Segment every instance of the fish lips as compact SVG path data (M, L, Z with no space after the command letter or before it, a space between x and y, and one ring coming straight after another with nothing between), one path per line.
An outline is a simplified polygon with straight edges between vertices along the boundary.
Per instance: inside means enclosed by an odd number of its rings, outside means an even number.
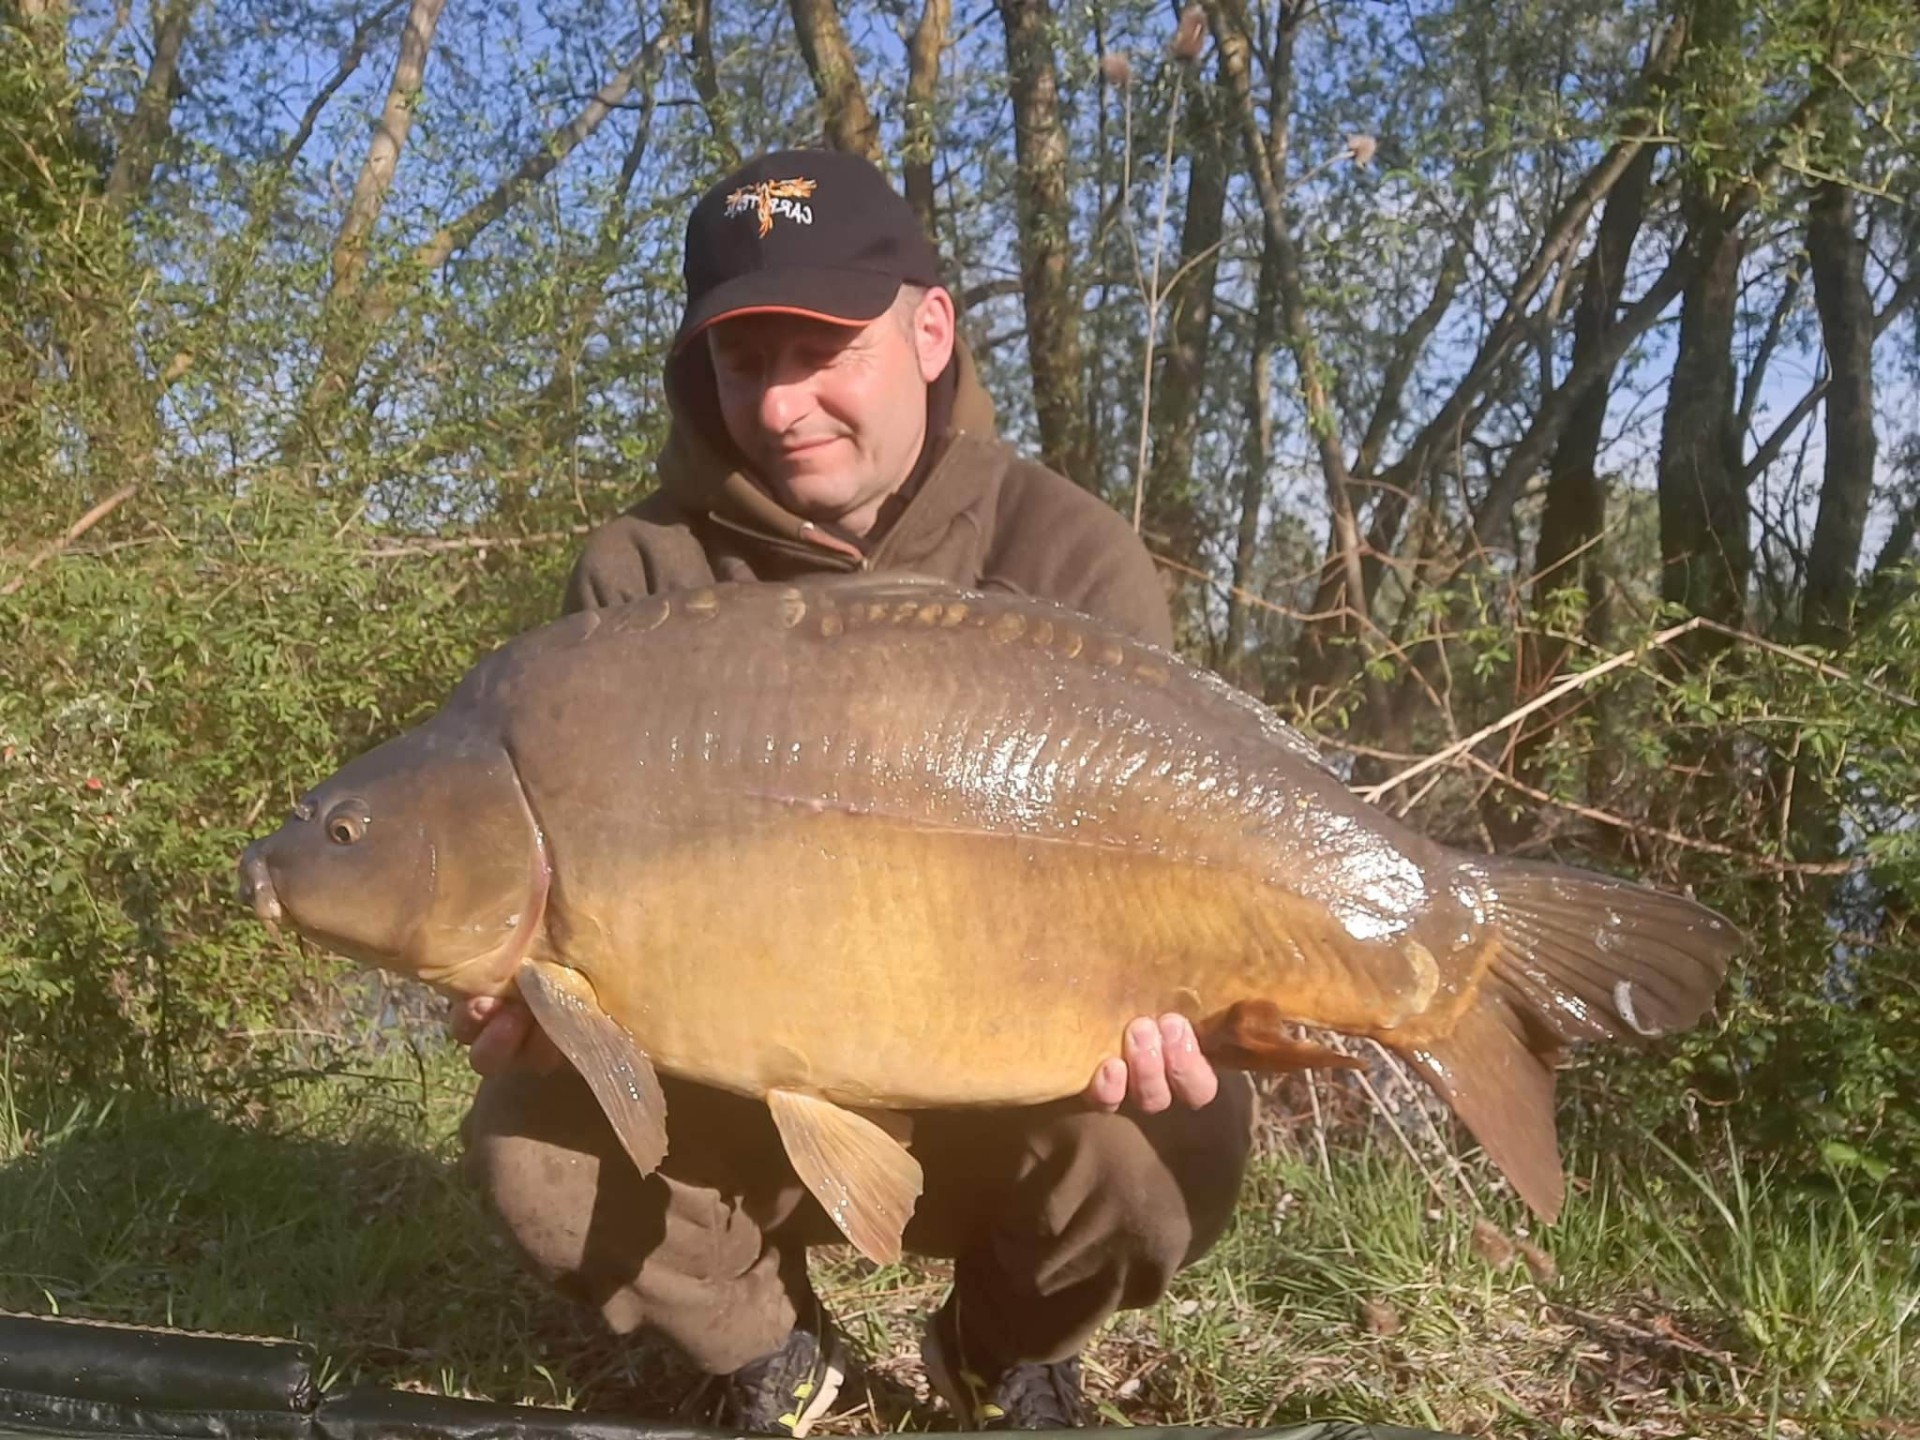
M279 923L286 915L276 892L266 853L270 838L252 842L243 852L238 865L240 900L249 906L275 940L280 938Z

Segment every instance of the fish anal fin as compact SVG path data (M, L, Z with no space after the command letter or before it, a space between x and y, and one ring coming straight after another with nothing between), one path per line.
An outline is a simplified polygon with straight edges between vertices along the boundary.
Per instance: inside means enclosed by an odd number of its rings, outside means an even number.
M652 1062L630 1034L601 1006L590 982L578 972L553 962L529 960L522 964L516 975L519 991L543 1030L583 1077L604 1111L621 1144L642 1174L652 1174L667 1154L666 1102Z
M1447 1036L1396 1047L1448 1103L1521 1198L1544 1221L1556 1220L1564 1202L1565 1177L1558 1149L1554 1105L1554 1054L1532 1050L1523 1036L1520 1018L1502 1001L1488 995L1466 1011Z
M899 1260L904 1230L924 1185L921 1166L896 1138L868 1117L801 1090L773 1089L766 1098L787 1153L797 1173L841 1231L864 1256L881 1264Z
M1244 1000L1195 1022L1195 1032L1202 1052L1213 1064L1244 1070L1273 1072L1323 1068L1362 1069L1364 1062L1321 1044L1292 1036L1277 1006L1268 1000Z

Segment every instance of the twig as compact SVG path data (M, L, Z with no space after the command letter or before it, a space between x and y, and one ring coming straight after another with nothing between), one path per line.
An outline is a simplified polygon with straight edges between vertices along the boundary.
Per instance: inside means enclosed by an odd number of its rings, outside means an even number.
M1159 564L1210 584L1230 595L1241 599L1247 603L1302 623L1309 623L1347 618L1364 621L1367 617L1361 616L1349 606L1344 604L1319 612L1305 612L1274 602L1203 570L1179 562L1150 549L1150 556Z
M98 503L74 522L63 536L47 545L31 559L20 573L0 588L0 598L10 597L20 589L32 573L64 550L135 494L141 482L133 482Z
M1385 794L1431 769L1446 764L1490 737L1512 727L1528 716L1551 705L1565 695L1615 670L1630 664L1688 634L1712 623L1697 616L1659 633L1642 645L1619 653L1595 666L1568 678L1496 721L1399 772L1386 780L1358 792L1366 801L1376 802Z
M1771 873L1813 875L1842 875L1864 868L1869 863L1866 859L1807 862L1776 859L1710 841L1692 838L1679 832L1554 796L1514 777L1474 755L1463 756L1467 763L1501 784L1539 802L1606 825L1685 848L1726 857Z
M1313 1121L1315 1145L1323 1177L1330 1193L1334 1187L1326 1138L1325 1123L1318 1096L1317 1079L1313 1070L1309 1068L1303 1072Z
M1423 1094L1429 1093L1426 1087L1416 1085L1405 1064L1398 1056L1377 1041L1369 1039L1368 1044L1410 1097L1412 1105L1435 1144L1437 1151L1465 1193L1469 1209L1477 1213L1481 1209L1479 1196L1459 1157L1423 1103Z
M577 538L590 533L592 526L581 524L563 529L520 536L469 536L423 539L402 544L365 549L357 553L366 558L382 559L465 550L513 549Z
M1355 1069L1351 1074L1364 1091L1378 1115L1385 1120L1405 1151L1425 1180L1436 1202L1445 1209L1451 1206L1448 1191L1435 1178L1398 1121L1369 1080L1364 1069Z

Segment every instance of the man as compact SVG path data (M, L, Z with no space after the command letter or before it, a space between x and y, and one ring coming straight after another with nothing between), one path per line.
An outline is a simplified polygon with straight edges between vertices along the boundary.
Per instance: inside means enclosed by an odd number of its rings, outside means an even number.
M747 579L786 581L837 572L899 570L1054 599L1165 645L1172 640L1167 606L1149 557L1115 512L1065 479L1019 457L994 437L992 409L956 336L954 305L912 212L870 164L844 153L779 152L749 164L703 196L686 227L686 308L666 374L673 426L658 462L658 492L591 536L568 587L568 608L607 606L665 589ZM930 1379L965 1428L1055 1428L1083 1421L1077 1352L1116 1309L1149 1305L1227 1226L1250 1143L1251 1086L1243 1075L1215 1076L1184 1019L1138 1019L1080 1098L1034 1109L916 1115L913 1144L926 1188L904 1238L909 1251L954 1259L954 1288L930 1323L923 1349ZM452 1026L484 1078L467 1123L470 1165L530 1265L622 1333L653 1326L724 1383L717 1422L743 1432L800 1435L827 1409L844 1375L844 1348L808 1284L806 1248L841 1237L792 1171L764 1105L665 1077L671 1148L661 1171L643 1179L626 1160L590 1093L516 1002L474 1000L455 1011Z

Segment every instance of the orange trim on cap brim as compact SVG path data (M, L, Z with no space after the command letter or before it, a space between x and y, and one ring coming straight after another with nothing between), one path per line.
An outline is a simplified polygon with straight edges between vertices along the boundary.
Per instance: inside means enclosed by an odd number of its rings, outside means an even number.
M706 320L679 340L674 349L682 348L714 325L726 320L745 315L771 314L790 315L819 321L846 328L862 328L878 319L879 315L865 319L851 319L794 306L772 305L749 305L728 310Z

